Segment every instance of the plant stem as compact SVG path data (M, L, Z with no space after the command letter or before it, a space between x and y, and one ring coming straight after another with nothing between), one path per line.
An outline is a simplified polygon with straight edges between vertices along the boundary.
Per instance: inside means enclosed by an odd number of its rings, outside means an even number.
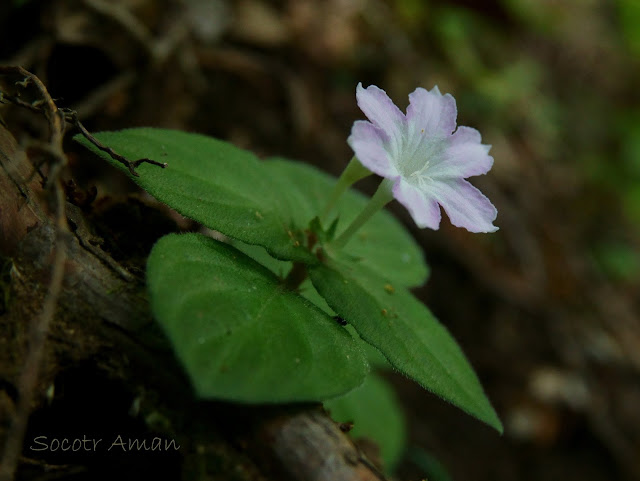
M384 179L380 184L377 190L366 206L339 237L335 241L330 244L332 248L339 249L343 248L356 232L377 212L393 199L393 195L392 191L393 181L389 179Z
M294 262L291 270L283 281L286 287L294 291L298 289L298 288L307 277L307 273L306 264L298 262Z
M355 156L354 156L340 176L331 194L328 202L320 217L320 221L324 221L328 216L343 193L352 185L356 182L372 174L372 172L365 168Z

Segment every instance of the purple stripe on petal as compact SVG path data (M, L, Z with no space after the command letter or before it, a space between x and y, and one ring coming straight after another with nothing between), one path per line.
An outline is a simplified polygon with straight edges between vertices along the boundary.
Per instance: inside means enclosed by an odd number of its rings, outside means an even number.
M456 123L457 111L455 99L449 94L443 96L435 86L430 92L422 88L418 88L409 95L410 104L407 109L407 121L412 126L414 131L421 132L425 135L444 136L450 135L456 127Z
M394 180L393 193L394 197L403 205L407 208L417 226L423 228L428 227L437 231L441 220L441 215L440 208L437 202L399 177Z
M361 83L359 83L356 90L357 103L359 107L372 123L383 130L390 136L392 141L397 142L401 141L401 134L406 122L404 115L387 95L385 91L376 86L372 85L364 89Z
M447 146L444 150L440 161L433 162L429 170L429 175L433 178L444 179L457 177L462 178L485 174L490 170L493 164L493 157L487 154L491 146L481 144L481 134L475 129L468 127L460 126L454 134L447 139Z
M465 228L471 232L494 232L499 229L493 223L497 216L497 210L485 195L468 182L462 179L451 179L444 181L434 181L429 183L428 190L443 208L449 217L453 225Z

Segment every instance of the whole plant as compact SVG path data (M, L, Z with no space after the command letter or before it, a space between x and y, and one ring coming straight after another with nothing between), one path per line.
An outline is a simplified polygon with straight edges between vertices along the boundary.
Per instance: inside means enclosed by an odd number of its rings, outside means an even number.
M378 434L386 463L394 464L403 443L402 423L391 391L376 373L377 368L392 368L448 402L502 432L502 426L467 358L449 332L410 291L427 281L428 269L422 250L404 226L383 207L395 198L407 209L418 227L439 229L442 208L453 225L478 233L495 232L496 208L467 178L487 173L494 162L476 129L456 125L456 100L449 94L419 88L411 93L405 115L379 87L357 85L356 101L368 120L356 120L347 141L355 154L338 180L302 162L277 157L259 160L254 154L223 141L193 133L153 128L140 128L95 134L97 139L129 159L154 159L154 163L139 163L134 171L82 136L76 139L124 172L152 196L218 235L198 233L169 234L158 241L149 255L146 275L152 312L168 338L198 397L248 403L323 402L334 416L363 418L362 427ZM371 199L349 187L373 173L383 178ZM168 165L158 169L159 161Z

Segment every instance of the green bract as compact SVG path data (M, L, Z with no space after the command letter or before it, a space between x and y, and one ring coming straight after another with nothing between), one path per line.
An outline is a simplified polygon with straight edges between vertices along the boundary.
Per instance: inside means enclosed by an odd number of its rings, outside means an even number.
M203 136L176 131L144 128L97 134L99 140L131 160L147 158L169 163L166 169L143 163L133 180L156 198L186 216L231 238L227 244L196 234L171 235L159 240L149 257L147 275L153 313L163 327L199 396L247 402L321 401L337 396L360 385L368 372L367 356L375 365L386 366L380 351L392 366L435 393L497 429L502 428L473 371L454 339L406 289L424 283L428 271L419 247L398 221L385 211L376 213L340 252L330 243L365 207L368 198L351 190L345 193L336 206L334 217L321 224L317 216L324 208L335 179L307 165L281 159L260 161L252 154L227 143ZM301 283L284 280L294 264L311 278ZM80 137L79 141L131 177L127 169ZM331 318L337 313L350 325L345 328Z

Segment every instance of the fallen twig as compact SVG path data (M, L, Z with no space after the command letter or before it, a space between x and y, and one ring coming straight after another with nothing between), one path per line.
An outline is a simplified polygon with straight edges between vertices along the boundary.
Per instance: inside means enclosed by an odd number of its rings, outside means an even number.
M91 134L90 134L79 120L75 111L65 109L63 111L67 119L71 121L85 138L99 149L106 153L114 159L120 162L127 167L132 176L139 176L135 169L143 163L147 163L158 166L162 168L166 168L168 164L160 162L147 158L139 159L135 161L131 161L116 152L111 148L101 143Z
M67 253L67 241L70 235L66 218L64 193L58 176L67 162L62 146L65 124L64 116L57 107L42 82L34 75L20 67L0 67L0 75L12 75L23 76L20 86L34 85L41 97L36 107L43 112L49 123L50 136L48 153L53 160L47 183L51 190L55 207L55 219L56 239L53 248L55 254L51 270L51 278L48 291L40 315L31 325L29 337L29 348L27 352L24 367L18 382L18 399L16 411L11 424L8 429L4 452L0 462L0 481L9 481L13 479L19 456L22 450L22 446L33 399L45 350L47 336L61 290Z

